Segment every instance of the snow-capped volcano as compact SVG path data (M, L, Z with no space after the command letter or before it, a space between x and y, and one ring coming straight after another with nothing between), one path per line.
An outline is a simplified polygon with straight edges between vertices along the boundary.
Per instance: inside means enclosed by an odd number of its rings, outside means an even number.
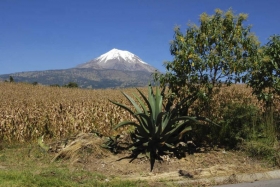
M135 71L143 71L154 72L156 69L140 59L139 57L132 53L128 51L120 50L116 49L112 49L106 53L86 63L78 65L77 68L83 68L104 69L114 69L118 70Z
M97 60L104 61L106 64L106 60L107 61L114 59L124 60L129 63L134 63L138 61L139 62L144 64L148 64L143 61L137 56L132 53L128 52L130 51L126 51L115 49L113 49L108 52L104 54L97 58Z

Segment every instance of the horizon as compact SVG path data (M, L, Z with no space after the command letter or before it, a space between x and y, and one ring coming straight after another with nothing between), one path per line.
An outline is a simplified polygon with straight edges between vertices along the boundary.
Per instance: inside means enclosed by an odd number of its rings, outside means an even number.
M244 13L250 14L245 24L253 26L251 30L259 39L262 46L268 42L268 38L274 34L279 34L280 28L278 18L280 17L278 9L280 2L276 0L258 1L253 1L254 4L238 0L230 0L226 1L220 0L207 1L203 0L192 1L188 0L184 1L176 0L172 1L168 0L155 1L141 0L121 0L117 1L101 0L92 1L88 0L80 2L73 0L65 0L31 1L13 0L15 1L2 0L0 3L0 17L5 19L0 19L0 66L1 64L0 74L8 74L20 72L33 71L55 70L72 68L96 58L114 48L131 52L150 65L163 72L164 71L163 62L172 60L169 50L169 42L173 39L174 29L175 25L180 25L182 33L186 32L188 22L199 24L199 15L205 12L211 16L216 8L226 11L231 8L235 14Z

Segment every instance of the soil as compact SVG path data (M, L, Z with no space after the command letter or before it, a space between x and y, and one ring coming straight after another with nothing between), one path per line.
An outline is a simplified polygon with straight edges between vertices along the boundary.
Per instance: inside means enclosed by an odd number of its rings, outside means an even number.
M90 171L96 171L111 176L115 176L127 179L148 180L157 180L161 179L166 180L180 180L183 178L188 178L197 179L218 176L229 176L234 174L247 173L253 173L268 170L260 162L254 161L240 152L231 152L233 151L226 152L219 150L209 150L192 154L180 159L173 157L160 161L156 161L152 172L150 172L150 163L147 157L138 158L129 163L129 159L118 160L130 154L125 154L109 155L102 158L97 158L93 156L89 157L84 164L85 168Z
M141 155L130 163L130 159L125 159L131 154L127 150L117 154L113 154L109 150L99 147L104 140L95 136L84 134L65 147L58 152L55 157L54 160L61 158L70 159L71 163L76 167L80 167L91 172L96 172L101 173L111 178L116 178L132 180L147 180L151 182L176 181L187 179L187 178L191 180L196 179L208 178L220 176L230 176L243 173L253 173L271 170L266 164L248 157L242 151L229 151L219 148L199 147L195 153L190 155L186 153L185 157L179 159L173 156L163 156L161 161L156 161L152 173L150 170L150 163L147 157L143 155Z

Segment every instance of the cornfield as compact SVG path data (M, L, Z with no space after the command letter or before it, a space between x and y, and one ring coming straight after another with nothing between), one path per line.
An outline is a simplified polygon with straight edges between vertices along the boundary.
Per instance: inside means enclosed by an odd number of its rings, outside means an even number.
M128 104L119 90L108 89L100 90L90 90L63 88L58 87L40 86L41 85L34 86L29 84L19 83L0 83L0 141L16 141L23 142L36 140L40 136L45 135L46 138L62 138L82 132L90 132L97 131L105 135L112 135L112 126L118 123L122 120L131 119L130 114L123 110L119 110L117 106L108 101L109 98L116 101ZM134 89L126 89L125 92L130 92Z
M37 138L43 135L47 138L63 138L83 132L99 132L104 135L109 136L127 131L129 129L121 129L117 132L112 130L113 126L124 120L133 120L132 116L109 101L108 99L116 101L130 106L128 102L121 93L119 89L102 89L98 90L76 89L35 85L20 83L8 83L0 82L0 141L15 142L27 142L37 140ZM215 99L215 106L212 112L218 119L221 113L220 108L230 102L238 102L242 103L249 102L258 106L257 100L251 95L251 90L242 85L235 85L225 88ZM131 88L121 90L130 95L136 94L136 89ZM143 93L147 93L146 88L140 88Z

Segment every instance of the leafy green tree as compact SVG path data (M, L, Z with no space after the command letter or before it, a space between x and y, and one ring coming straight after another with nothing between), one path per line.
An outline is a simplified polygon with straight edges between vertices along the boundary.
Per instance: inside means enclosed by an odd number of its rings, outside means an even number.
M215 88L219 88L225 83L228 85L238 82L245 81L244 73L251 65L256 60L259 46L259 42L254 34L250 32L251 26L243 25L247 18L247 14L234 15L231 9L226 12L216 8L214 15L208 15L204 13L200 15L200 26L190 23L184 36L179 27L175 27L174 39L171 43L170 48L171 55L174 56L173 61L167 62L164 65L167 70L165 74L155 74L155 80L159 82L162 87L168 86L170 92L168 106L171 107L171 103L177 97L185 100L185 105L190 106L198 99L204 102L206 107L213 96Z
M54 87L60 87L60 85L58 84L52 84L49 86Z
M253 93L257 96L259 100L261 100L265 101L267 107L268 107L272 104L273 100L275 94L280 94L280 36L278 35L274 35L269 38L269 42L264 46L262 48L262 59L257 63L253 64L251 71L248 74L250 78L249 77L248 85L253 88Z
M262 47L262 51L261 60L260 60L254 64L248 74L249 79L248 84L252 89L254 93L260 101L263 101L264 107L263 115L263 119L262 123L264 124L263 129L264 133L267 138L268 146L271 146L278 142L280 130L280 126L279 121L280 119L279 112L275 111L274 107L277 102L274 101L280 93L280 35L274 35L269 38L268 43Z
M31 84L33 85L38 85L38 82L36 81Z
M72 88L78 88L78 84L74 82L70 82L66 85L65 86L65 87Z
M9 82L14 82L14 80L12 76L9 77Z

